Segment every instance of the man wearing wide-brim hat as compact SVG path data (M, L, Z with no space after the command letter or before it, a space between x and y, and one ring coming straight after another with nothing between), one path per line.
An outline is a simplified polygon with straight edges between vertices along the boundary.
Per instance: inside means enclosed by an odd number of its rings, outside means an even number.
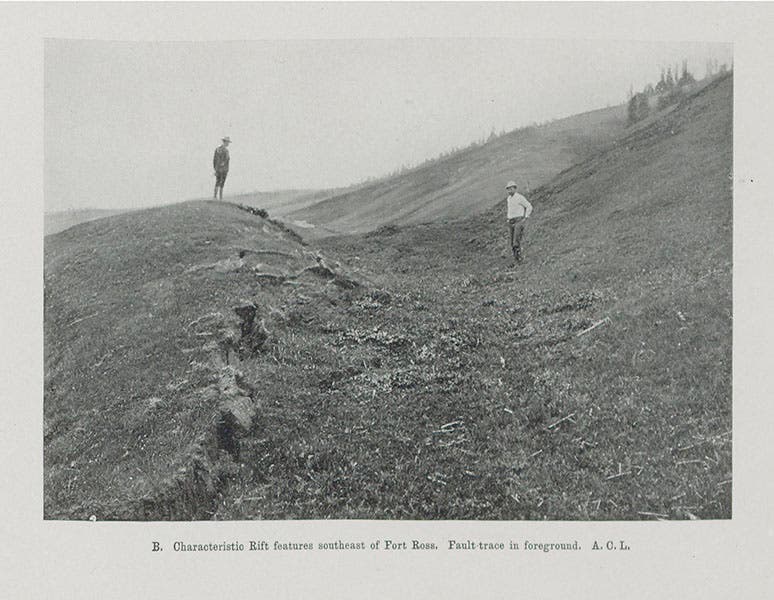
M222 143L215 151L213 159L213 166L216 179L214 193L214 199L218 199L222 200L223 188L229 168L230 154L229 156L228 146L231 141L229 136L222 138Z
M522 263L522 240L526 223L532 212L533 208L530 202L522 195L516 192L517 186L516 182L511 180L506 185L506 189L508 193L507 199L507 217L510 234L510 242L515 263Z

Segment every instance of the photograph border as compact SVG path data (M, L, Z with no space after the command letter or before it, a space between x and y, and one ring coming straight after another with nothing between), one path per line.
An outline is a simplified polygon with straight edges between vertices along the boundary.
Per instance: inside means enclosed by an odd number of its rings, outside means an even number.
M16 82L6 98L4 130L15 148L6 172L19 180L21 191L9 200L3 225L3 266L12 283L3 293L3 364L9 366L3 392L10 410L3 436L6 513L2 567L9 580L10 597L42 598L67 597L79 591L85 596L117 598L187 596L333 598L384 595L391 597L541 597L650 598L660 595L685 598L768 597L774 588L770 572L772 529L769 501L774 485L765 475L773 466L767 429L774 412L767 398L773 378L768 343L772 332L771 305L774 289L767 267L771 264L771 155L774 118L766 110L773 91L769 73L774 57L769 39L774 21L774 6L739 3L463 4L180 4L96 5L50 4L0 6L5 18L3 47L15 59L0 67L6 81ZM42 417L43 39L53 37L102 39L175 40L389 37L524 36L540 38L691 40L730 42L734 44L733 479L733 518L727 521L685 522L262 521L250 522L99 523L43 521ZM153 542L226 542L251 539L299 541L362 540L533 540L537 542L625 542L631 550L569 553L404 552L198 553L153 552Z

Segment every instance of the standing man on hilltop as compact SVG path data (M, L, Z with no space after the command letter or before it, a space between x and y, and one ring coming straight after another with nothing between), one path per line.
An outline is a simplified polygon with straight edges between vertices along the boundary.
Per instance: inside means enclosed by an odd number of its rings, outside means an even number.
M230 157L228 149L231 139L227 136L222 139L222 144L216 148L213 159L213 166L216 179L214 193L214 199L218 200L218 190L220 190L220 200L222 200L223 192L223 188L227 174L228 174Z
M523 196L517 193L517 184L513 181L509 181L505 187L508 193L507 202L507 217L510 233L510 242L515 262L518 263L522 262L521 244L526 221L531 215L533 208L529 201Z

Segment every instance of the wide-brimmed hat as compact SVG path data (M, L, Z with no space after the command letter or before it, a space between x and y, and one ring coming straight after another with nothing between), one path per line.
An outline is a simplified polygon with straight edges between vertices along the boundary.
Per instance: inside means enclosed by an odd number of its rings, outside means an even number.
M223 143L224 142L226 142L230 143L231 141L230 137L228 136L226 136L222 138Z
M516 182L512 180L510 182L509 180L505 187L507 188L505 189L512 187L516 188L517 186Z

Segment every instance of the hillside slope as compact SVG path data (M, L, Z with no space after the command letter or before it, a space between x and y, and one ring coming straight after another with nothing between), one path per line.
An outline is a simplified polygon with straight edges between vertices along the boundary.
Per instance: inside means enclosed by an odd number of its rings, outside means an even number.
M557 173L604 147L621 134L625 126L626 112L624 107L619 106L568 117L543 126L520 129L494 139L481 146L466 149L446 158L393 177L359 187L289 214L287 218L312 223L320 227L321 231L310 230L307 235L330 235L331 231L354 233L370 231L387 224L407 224L465 217L485 211L501 200L505 181L514 178L534 188L546 182Z
M323 190L282 190L229 195L227 200L232 202L266 210L271 217L283 217L334 196L343 191L338 189L325 189Z
M317 297L333 302L340 290L354 286L281 226L229 204L195 202L136 212L82 224L45 239L45 379L44 424L45 514L47 518L206 518L221 476L234 466L228 455L238 444L236 432L247 428L259 402L255 387L239 370L241 360L271 343L272 330L283 328L295 302Z
M80 209L74 210L52 212L44 214L44 236L60 232L78 224L126 212L125 210L95 209Z
M432 519L707 519L731 517L731 312L733 80L728 76L622 136L613 144L547 182L530 196L536 208L525 237L525 264L509 268L503 203L463 221L388 227L366 234L320 240L321 255L280 226L225 203L191 203L86 223L46 239L45 517L51 518L191 519L324 518Z
M446 323L448 334L468 343L466 352L431 362L434 373L458 373L465 381L428 398L420 384L380 396L382 404L419 406L418 415L438 409L435 424L456 422L451 431L425 425L408 426L369 432L405 439L429 436L432 461L416 461L418 489L414 508L398 513L407 516L516 518L649 519L729 518L731 514L732 165L733 80L728 76L623 137L616 146L562 173L532 196L535 208L526 237L526 262L515 271L503 270L509 264L503 203L483 216L454 223L409 227L324 241L323 248L353 260L386 287L400 290L422 316L399 329L423 340L423 322ZM399 361L396 369L422 363L420 351ZM393 507L370 495L389 515ZM422 475L435 484L419 485ZM358 463L374 459L360 454Z

